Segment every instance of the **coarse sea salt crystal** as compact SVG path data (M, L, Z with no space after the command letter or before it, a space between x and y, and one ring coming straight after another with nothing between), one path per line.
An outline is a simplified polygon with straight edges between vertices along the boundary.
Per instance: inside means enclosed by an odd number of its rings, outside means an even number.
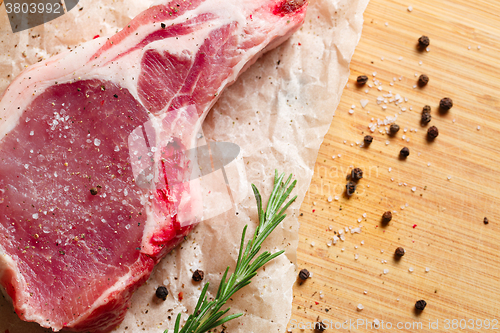
M410 273L411 273L415 270L411 267L408 269Z
M359 259L359 255L357 254L355 254L354 259L357 260Z
M327 200L329 201L327 202L332 202L333 199L330 195Z
M383 87L382 86L378 86L377 89L380 91L382 91Z
M410 12L412 12L413 9L412 6L410 6L406 9Z
M95 140L94 138L94 145L96 146L100 146L101 142L101 140L100 140L96 138Z
M389 270L388 269L384 269L383 272L383 274L388 274L389 272Z
M365 99L361 99L363 100L360 100L360 105L361 103L362 108L365 108L369 101L370 100Z
M365 307L361 304L359 304L358 303L357 308L358 311L362 311L364 308Z
M430 268L426 267L425 270L425 272L429 272L430 270Z
M417 188L415 187L413 187L411 188L412 192L415 192Z

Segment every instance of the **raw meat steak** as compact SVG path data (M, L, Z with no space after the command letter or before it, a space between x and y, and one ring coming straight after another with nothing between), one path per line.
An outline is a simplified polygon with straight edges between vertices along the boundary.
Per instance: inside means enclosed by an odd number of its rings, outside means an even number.
M230 84L264 52L286 40L303 22L307 4L302 0L177 0L164 4L159 4L143 12L121 31L109 39L100 38L28 68L7 89L0 102L0 282L2 291L10 298L19 317L56 331L65 328L76 331L109 332L123 319L132 293L147 279L156 263L180 242L199 220L201 201L196 181L189 181L192 164L182 152L194 147L195 137L208 111L224 88Z

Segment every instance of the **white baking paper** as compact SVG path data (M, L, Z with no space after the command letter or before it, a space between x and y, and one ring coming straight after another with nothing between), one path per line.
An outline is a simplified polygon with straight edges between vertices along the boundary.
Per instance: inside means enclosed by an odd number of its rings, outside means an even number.
M264 200L269 197L275 169L293 175L298 182L294 193L299 197L288 211L288 216L264 244L264 249L274 252L285 248L286 253L262 269L250 285L234 295L229 304L232 313L243 312L243 316L227 324L227 332L285 332L292 310L292 288L297 275L295 263L299 228L298 217L299 209L310 183L318 151L325 134L329 128L349 73L349 63L361 34L363 14L369 0L311 0L304 26L280 47L266 54L225 91L206 119L203 128L204 140L233 142L241 147L240 156L225 168L228 178L234 203L231 209L199 224L184 243L170 254L156 267L147 283L134 294L131 306L124 321L114 332L136 332L159 333L168 328L172 329L177 313L182 312L185 318L193 309L204 283L210 282L209 293L213 296L226 266L234 268L242 230L245 225L249 225L248 235L252 234L257 222L256 205L249 183L254 183L260 190ZM91 39L96 35L105 36L115 33L135 16L152 4L153 0L81 0L75 9L63 16L42 26L14 34L10 31L5 6L0 6L0 95L7 86L26 66ZM0 296L0 333L31 333L50 332L36 324L21 322L6 299ZM165 302L156 300L154 293L158 285L166 285L170 294ZM205 279L200 283L193 283L191 277L196 268L205 271ZM219 209L216 201L206 204L206 210ZM220 171L211 175L220 180L223 176ZM183 292L183 300L179 301L179 292ZM221 196L227 189L220 189Z

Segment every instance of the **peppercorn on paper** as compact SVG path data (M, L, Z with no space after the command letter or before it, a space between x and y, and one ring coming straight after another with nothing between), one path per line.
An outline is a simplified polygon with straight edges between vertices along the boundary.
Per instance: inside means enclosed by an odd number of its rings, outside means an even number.
M231 307L230 313L244 313L241 317L226 324L229 332L285 332L292 313L292 288L297 278L296 255L299 227L298 219L299 209L310 183L318 151L330 124L349 74L349 63L361 35L363 14L369 0L311 0L304 26L282 45L264 55L224 92L205 120L200 141L233 142L241 148L238 158L224 167L227 178L227 187L221 170L203 178L203 186L213 194L204 202L205 218L178 248L164 258L156 267L147 283L136 291L125 320L114 332L136 332L159 333L173 328L177 313L182 313L184 319L192 312L204 283L210 282L209 297L214 296L219 282L226 267L235 268L242 229L248 224L247 236L251 235L257 223L257 210L250 183L256 184L266 203L272 189L275 169L292 175L298 182L293 194L298 195L298 199L288 210L286 219L264 243L263 250L274 252L284 249L286 253L261 269L250 285L236 293L227 305ZM8 85L25 67L91 39L96 35L108 36L117 32L139 13L149 7L154 1L81 0L75 8L65 15L38 27L13 34L10 29L5 6L0 7L0 95L4 92ZM51 332L35 324L21 321L6 298L0 296L0 332L19 333ZM165 302L155 297L155 289L164 284L170 293ZM194 282L191 276L197 268L205 272L204 281Z

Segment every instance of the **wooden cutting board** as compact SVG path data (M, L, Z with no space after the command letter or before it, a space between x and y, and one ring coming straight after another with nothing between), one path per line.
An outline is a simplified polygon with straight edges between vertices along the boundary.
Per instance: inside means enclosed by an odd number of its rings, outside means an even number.
M470 1L372 0L365 13L362 37L352 60L349 82L318 156L311 186L302 207L298 265L312 272L312 277L294 288L293 316L289 326L293 332L311 331L312 324L318 319L327 321L329 331L371 332L374 318L380 321L379 331L424 332L478 332L500 330L500 148L500 2L493 0ZM387 127L382 125L372 134L367 126L373 121L396 115L401 130L393 137L379 133ZM350 167L361 167L364 173L356 194L349 199L343 194ZM336 230L361 226L361 234L346 234L345 241L329 246ZM408 101L397 105L387 96L387 103L377 104L376 99L390 91ZM431 105L432 122L424 127L419 124L423 105ZM447 113L438 112L439 100L444 97L451 97L455 106ZM430 37L429 51L418 51L415 44L422 34ZM439 129L439 135L432 143L426 140L427 128L434 125ZM381 215L388 210L395 212L393 219L386 227L381 224ZM429 84L423 88L414 87L421 73L429 75ZM355 85L357 75L366 74L372 87ZM399 245L406 249L406 255L399 261L394 259L394 251ZM359 147L365 134L371 134L375 139L369 147ZM415 312L415 302L422 299L428 303L422 313ZM406 146L411 154L405 161L398 158L399 151ZM373 83L373 78L381 82L381 92ZM369 102L363 109L359 102L365 99ZM490 224L482 223L485 216ZM359 303L364 309L356 310Z

